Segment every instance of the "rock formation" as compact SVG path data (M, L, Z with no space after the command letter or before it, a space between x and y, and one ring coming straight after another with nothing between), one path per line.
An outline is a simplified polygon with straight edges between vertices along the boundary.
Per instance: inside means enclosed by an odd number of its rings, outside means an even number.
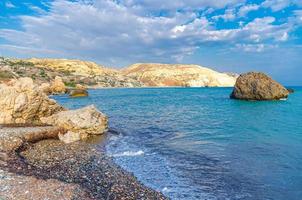
M0 87L0 124L26 123L40 123L40 117L47 117L53 115L53 114L63 110L63 107L57 104L55 100L49 99L46 94L41 91L38 86L34 84L32 78L21 78L17 80L13 80L6 84L1 84Z
M240 75L237 80L232 93L231 93L230 97L235 99L250 100L277 100L285 98L287 98L289 94L288 90L280 84L272 79L268 76L263 73L255 72L251 72Z
M60 139L67 143L79 140L88 136L89 135L98 135L102 134L107 131L108 127L108 118L104 114L99 111L93 106L89 106L76 110L63 111L49 117L41 118L42 122L51 125L57 126L69 131L66 136L64 135L59 135Z
M84 97L88 96L88 94L87 90L83 89L70 89L69 92L68 91L70 97Z
M223 73L220 73L210 69L196 65L185 65L179 64L175 65L167 64L141 63L139 64L135 64L123 70L122 69L122 74L141 81L145 85L154 87L158 86L163 87L175 86L186 87L233 87L236 81L236 77Z
M64 83L62 78L58 76L57 75L52 83L51 82L50 90L52 94L64 94L66 91L66 87Z

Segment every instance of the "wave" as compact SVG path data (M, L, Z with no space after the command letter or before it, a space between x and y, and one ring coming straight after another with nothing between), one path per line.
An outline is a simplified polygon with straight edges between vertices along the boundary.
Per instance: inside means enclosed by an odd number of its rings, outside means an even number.
M124 152L111 155L113 157L128 157L139 156L144 155L144 151L140 150L138 151L126 151Z

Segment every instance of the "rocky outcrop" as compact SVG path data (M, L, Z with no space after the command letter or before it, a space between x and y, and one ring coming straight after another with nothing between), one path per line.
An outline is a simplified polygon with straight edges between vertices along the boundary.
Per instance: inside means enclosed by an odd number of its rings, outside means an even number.
M56 76L54 80L55 81L52 81L50 88L51 93L54 94L62 94L66 93L66 87L64 83L62 78L58 76Z
M88 96L88 94L87 90L81 89L72 89L68 91L70 97L74 97L72 98L79 97L84 97Z
M146 86L157 87L157 86L162 87L178 86L181 87L233 87L236 81L236 77L223 73L220 73L210 69L196 65L185 65L179 64L175 65L169 64L142 63L141 63L139 64L135 64L123 70L122 69L122 74L140 81Z
M25 145L23 144L36 142L45 139L54 139L58 138L58 134L62 134L66 132L64 129L56 127L52 127L49 126L45 127L0 127L0 152L4 152L9 153L13 152Z
M21 78L17 80L13 80L6 84L1 84L0 87L0 124L28 123L41 123L40 118L50 116L60 111L65 110L61 106L57 104L55 100L49 99L46 94L41 91L38 86L34 84L32 78Z
M272 79L270 77L263 73L255 72L251 72L240 75L237 80L232 93L231 93L230 97L235 99L250 100L278 100L280 99L287 98L289 94L288 90L280 84Z
M63 128L68 131L68 135L64 136L64 135L59 136L64 142L68 143L79 140L86 137L90 135L98 135L102 134L107 131L108 125L108 118L104 114L99 111L93 106L89 106L76 110L64 111L53 115L49 117L41 118L42 122L51 125L57 126ZM71 135L74 133L76 135Z

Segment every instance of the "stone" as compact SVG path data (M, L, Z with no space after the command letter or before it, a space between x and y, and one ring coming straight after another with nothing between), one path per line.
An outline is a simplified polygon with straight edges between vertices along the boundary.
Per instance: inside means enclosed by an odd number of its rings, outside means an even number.
M17 80L13 80L6 84L1 84L0 87L0 124L23 124L21 123L39 124L41 123L40 118L50 116L60 111L64 110L64 108L56 103L56 101L48 98L46 94L40 90L38 86L34 84L32 78L21 78Z
M76 84L75 88L81 90L87 90L87 87L84 86L80 84Z
M98 135L102 134L107 131L108 127L108 117L96 109L93 105L89 106L75 110L63 111L53 115L49 117L42 118L41 120L45 123L50 125L57 126L63 128L68 131L70 131L76 133L80 133L80 135L86 134L91 135Z
M65 143L68 143L66 144L78 141L82 140L81 139L81 134L79 132L73 133L75 132L68 131L68 132L64 134L60 134L58 135L59 139Z
M53 82L52 82L50 87L52 95L53 94L62 94L66 93L66 87L61 77L57 76L56 76Z
M256 72L248 72L250 73L241 74L238 78L234 87L233 91L230 96L230 97L234 99L251 100L278 100L283 99L288 97L289 93L287 89L277 82L265 74L264 73Z
M84 97L88 96L88 94L87 90L81 89L71 89L69 92L69 96L72 97Z
M39 87L41 91L48 95L50 95L52 92L50 83L42 83Z

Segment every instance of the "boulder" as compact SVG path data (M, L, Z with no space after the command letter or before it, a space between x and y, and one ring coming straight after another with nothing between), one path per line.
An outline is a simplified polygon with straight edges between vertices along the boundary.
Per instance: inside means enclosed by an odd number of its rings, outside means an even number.
M64 110L64 108L57 104L55 100L49 99L45 93L40 90L38 86L34 84L32 78L21 78L17 80L13 80L6 84L1 84L0 87L0 124L11 124L22 123L37 124L41 123L40 117L47 117L52 115L60 111Z
M57 76L56 76L54 80L55 81L52 81L50 88L52 94L62 94L66 93L66 87L61 77Z
M42 83L39 87L41 91L48 95L50 95L52 93L51 86L49 83Z
M241 74L238 78L234 87L233 91L230 96L230 97L235 99L250 100L279 100L285 98L287 98L289 94L288 90L280 84L272 79L270 77L263 73L257 72L248 72L250 73Z
M68 132L64 134L65 133L59 133L58 136L60 140L67 144L70 143L82 140L87 138L88 136L88 134L81 133L77 132L68 131Z
M59 136L63 141L67 142L76 141L85 137L89 135L98 135L102 134L107 131L108 127L108 118L104 114L99 111L92 105L79 109L75 110L63 111L53 115L49 117L41 118L42 122L51 125L57 126L69 131L68 135L64 134L64 135Z
M87 90L81 89L71 89L69 92L69 96L72 97L84 97L88 96L88 94Z

